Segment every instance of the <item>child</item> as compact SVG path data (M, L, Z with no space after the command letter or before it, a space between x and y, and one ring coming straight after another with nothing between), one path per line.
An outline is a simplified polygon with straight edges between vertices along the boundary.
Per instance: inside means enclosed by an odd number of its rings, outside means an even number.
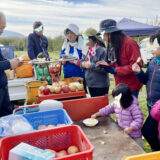
M121 83L116 86L116 87L112 92L112 96L115 98L120 97L119 104L115 102L114 102L99 110L100 111L96 113L91 116L91 118L95 118L101 116L105 116L115 112L119 127L124 130L125 133L127 134L136 141L138 145L143 146L141 136L142 136L141 132L141 128L143 123L143 117L141 109L140 110L138 102L136 98L136 97L132 95L132 93L130 89L126 84Z
M153 43L156 37L159 45L155 51L152 51L152 53L154 57L150 62L148 66L147 71L144 73L142 69L141 70L139 66L136 62L132 65L132 69L135 73L140 82L146 85L147 97L147 105L149 112L156 101L157 102L160 98L160 57L160 30L154 34L150 36L150 42ZM160 150L160 146L158 138L158 122L152 118L150 114L149 115L143 126L142 131L142 133L143 135L150 145L152 149L153 150L155 151Z
M152 106L151 110L150 115L151 113L152 118L156 120L157 122L158 120L158 129L159 135L158 137L159 141L159 145L160 143L160 100L159 100Z
M43 81L47 81L49 85L52 85L52 79L48 71L48 67L47 64L38 64L40 65L36 65L35 68L36 72L37 80ZM43 62L47 60L47 55L46 57L45 53L42 52L38 54L37 59L39 62Z

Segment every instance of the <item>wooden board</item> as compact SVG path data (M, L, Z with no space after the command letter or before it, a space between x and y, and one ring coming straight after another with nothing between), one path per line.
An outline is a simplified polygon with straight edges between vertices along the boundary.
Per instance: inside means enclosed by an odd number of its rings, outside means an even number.
M93 145L94 145L95 149L93 153L93 159L96 160L121 160L124 156L128 156L145 153L143 149L137 145L135 141L122 131L114 121L109 117L100 117L102 118L98 118L99 122L97 126L93 127L87 127L82 124L82 120L76 121L74 121L74 123L80 125L83 130ZM106 132L108 133L104 133L104 131Z

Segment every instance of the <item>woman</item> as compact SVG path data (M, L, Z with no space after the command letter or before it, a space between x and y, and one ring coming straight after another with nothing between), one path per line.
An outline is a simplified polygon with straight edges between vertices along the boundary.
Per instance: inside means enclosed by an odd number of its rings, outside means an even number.
M86 87L84 77L84 73L80 67L81 57L82 59L82 54L83 40L81 36L79 36L79 27L74 24L69 24L67 28L64 30L64 34L66 38L63 44L62 49L60 54L60 58L62 58L62 56L73 57L77 58L77 60L66 62L64 62L62 63L63 67L64 78L77 77L82 77L83 79L84 86L86 93Z
M135 40L134 41L131 37L127 36L119 29L117 27L116 21L115 21L111 19L106 19L108 20L103 20L100 24L100 31L104 38L104 40L108 42L107 55L106 60L107 62L103 61L98 62L98 64L103 64L107 65L107 63L109 63L110 68L105 68L106 71L112 74L114 74L116 85L120 83L124 83L128 85L130 88L132 92L135 97L138 97L139 91L142 86L142 85L139 81L134 74L132 70L132 64L134 64L141 55L140 52L139 47ZM138 64L142 67L142 59Z
M81 67L84 69L86 69L86 72L85 77L86 81L91 97L100 96L107 94L109 89L109 77L107 72L105 72L103 68L99 68L96 64L96 62L100 61L105 59L106 53L106 51L104 43L101 41L99 39L96 35L96 30L92 30L91 33L87 33L88 37L88 40L87 45L89 49L86 55L87 56L84 56L81 62Z

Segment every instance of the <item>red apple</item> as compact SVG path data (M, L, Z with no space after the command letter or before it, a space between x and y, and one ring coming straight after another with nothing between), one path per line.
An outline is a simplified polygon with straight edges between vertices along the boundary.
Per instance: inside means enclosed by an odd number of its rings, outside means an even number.
M38 130L45 129L46 129L47 126L45 125L39 125L38 128Z
M63 150L62 150L58 152L56 152L56 157L62 157L66 155L67 155L67 151Z
M61 127L65 126L65 124L57 124L57 127Z
M64 85L62 86L62 90L64 93L68 93L70 90L68 85Z
M61 87L57 86L55 88L55 93L58 93L58 95L61 91Z
M49 149L45 149L45 151L49 151L48 152L56 154L56 151Z
M70 146L67 150L68 154L72 154L80 152L79 151L78 147L73 145L74 146Z
M78 90L80 91L84 90L84 88L83 84L78 83L77 85L76 85Z
M47 129L57 127L54 125L49 125L46 127Z
M43 89L43 93L44 95L48 95L50 92L49 88L48 87L44 87Z
M51 85L55 87L60 85L59 84L58 82L57 82L55 82Z
M64 85L66 85L66 82L64 81L59 81L59 85L62 87Z
M39 87L39 91L42 93L43 92L44 86L40 86L42 87Z
M72 84L71 85L70 83L69 88L72 92L75 92L77 88L76 85Z
M51 93L54 93L55 92L55 88L52 84L49 88Z

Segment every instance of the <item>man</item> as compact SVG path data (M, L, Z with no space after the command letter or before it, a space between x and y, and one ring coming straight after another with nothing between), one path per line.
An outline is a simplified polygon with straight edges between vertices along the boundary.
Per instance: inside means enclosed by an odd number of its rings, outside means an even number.
M48 48L48 42L47 38L43 35L43 25L40 21L36 21L35 23L34 21L33 28L33 33L29 34L28 39L27 50L28 48L28 55L30 59L36 59L38 54L42 52L44 52L46 55L48 59L49 57L49 55L47 50Z
M10 114L11 114L13 109L12 109L9 96L8 89L8 82L7 77L4 71L8 69L14 69L21 65L23 63L19 61L20 60L16 58L11 60L8 60L4 58L1 52L1 49L0 51L0 117ZM0 35L2 34L4 29L5 29L6 25L6 19L4 14L0 11Z

